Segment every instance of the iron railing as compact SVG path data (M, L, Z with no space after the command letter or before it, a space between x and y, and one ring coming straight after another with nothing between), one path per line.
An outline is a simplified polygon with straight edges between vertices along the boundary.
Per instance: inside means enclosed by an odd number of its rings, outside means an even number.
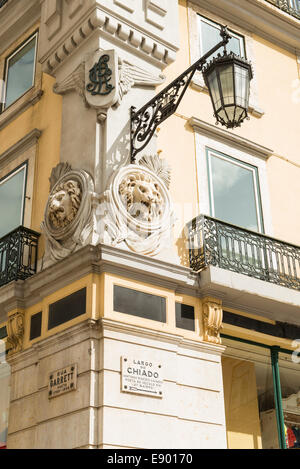
M266 0L270 3L274 5L283 11L299 19L300 19L300 0Z
M190 222L187 226L188 230L190 266L193 270L199 272L211 265L290 288L300 290L300 247L245 229L215 219L210 217L201 215Z
M38 241L40 234L21 226L0 239L0 287L15 280L23 280L35 274L37 270Z

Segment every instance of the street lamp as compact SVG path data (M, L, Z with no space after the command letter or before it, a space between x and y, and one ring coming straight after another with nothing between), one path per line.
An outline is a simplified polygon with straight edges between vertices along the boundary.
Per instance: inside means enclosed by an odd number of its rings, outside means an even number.
M137 154L145 148L150 141L157 127L176 111L194 75L197 70L203 72L205 83L208 88L217 121L229 128L239 127L247 116L250 88L250 82L253 77L251 65L244 59L232 53L227 54L226 47L231 37L226 27L222 26L220 33L222 40L165 88L161 92L138 111L131 106L130 132L131 144L131 164L135 163ZM223 55L219 54L207 64L207 59L221 47L224 47Z

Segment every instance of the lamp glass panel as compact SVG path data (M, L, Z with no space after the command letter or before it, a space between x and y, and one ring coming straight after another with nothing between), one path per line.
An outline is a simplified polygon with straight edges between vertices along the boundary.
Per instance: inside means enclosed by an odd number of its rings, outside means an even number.
M224 103L224 105L226 105L234 103L234 82L233 69L233 65L226 65L218 67L221 85Z
M216 110L221 106L221 99L217 73L215 69L208 75L208 81L209 87L214 105Z
M234 72L235 82L236 104L246 109L248 108L249 88L249 73L247 69L236 64L235 63L234 69L235 67L235 74Z

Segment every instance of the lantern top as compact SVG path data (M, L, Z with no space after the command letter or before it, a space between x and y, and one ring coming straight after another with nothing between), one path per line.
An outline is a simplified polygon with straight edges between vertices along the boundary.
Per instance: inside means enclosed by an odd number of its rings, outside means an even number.
M250 62L243 58L232 52L228 53L225 50L222 56L219 52L219 54L208 62L208 63L204 65L202 71L204 78L206 86L208 86L207 80L207 76L212 69L221 65L231 65L236 64L249 70L249 81L253 80L253 70L251 62Z

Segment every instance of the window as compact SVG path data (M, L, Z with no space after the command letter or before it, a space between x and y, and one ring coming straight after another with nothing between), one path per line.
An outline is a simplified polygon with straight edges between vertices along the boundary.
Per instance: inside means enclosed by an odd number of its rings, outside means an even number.
M5 73L5 92L3 108L4 110L18 99L34 85L37 42L37 33L19 48L6 60Z
M50 330L56 327L80 316L86 314L86 287L54 303L49 305L48 330Z
M251 230L260 232L264 231L263 226L258 173L258 168L211 149L207 147L208 173L211 216L232 224Z
M175 306L176 320L176 327L179 328L188 330L193 331L195 331L195 318L194 307L190 305L180 303L176 302Z
M212 48L219 42L221 41L220 32L220 25L199 15L198 16L200 35L200 46L201 56L208 52ZM232 36L227 47L227 52L233 52L241 57L246 58L244 39L242 36L230 30L229 31ZM222 51L221 48L210 57L212 58Z
M7 176L0 180L0 238L14 230L16 228L23 224L26 184L27 168L27 164L23 164L23 165Z
M148 319L164 323L166 322L166 298L130 289L115 285L114 288L114 311Z

